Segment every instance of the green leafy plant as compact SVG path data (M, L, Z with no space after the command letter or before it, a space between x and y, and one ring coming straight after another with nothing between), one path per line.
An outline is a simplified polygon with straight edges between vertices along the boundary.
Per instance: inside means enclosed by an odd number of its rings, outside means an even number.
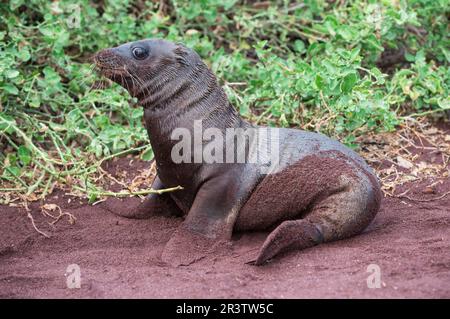
M12 0L0 4L0 170L2 202L8 202L13 196L21 196L31 200L43 198L55 187L65 188L75 194L95 200L105 192L98 177L98 168L106 160L132 152L149 161L153 157L142 122L142 111L123 89L100 78L94 73L89 59L96 50L143 38L160 37L182 42L196 50L215 72L232 102L244 117L255 123L294 127L325 132L356 148L354 138L372 131L390 131L407 116L441 116L449 107L449 6L447 0L374 1L370 0L329 1L321 0L259 2L230 0L207 0L195 1L179 0L151 2L137 0L77 1Z

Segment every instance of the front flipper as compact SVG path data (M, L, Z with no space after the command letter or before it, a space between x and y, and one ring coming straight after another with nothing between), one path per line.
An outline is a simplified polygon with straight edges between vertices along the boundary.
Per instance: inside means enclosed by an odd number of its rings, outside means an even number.
M103 207L114 214L122 217L134 219L145 219L157 215L173 215L180 216L183 214L171 197L169 193L164 193L162 194L149 194L142 202L140 201L130 205L129 201L125 202L117 198L112 198L103 203ZM164 187L158 176L156 176L152 184L152 189L157 190L164 189Z
M248 191L248 188L243 189L238 179L240 175L235 172L229 172L228 174L211 178L204 182L197 193L192 206L185 220L167 244L162 255L162 260L174 266L187 265L203 258L226 242L231 239L233 229L239 210Z
M212 254L216 249L224 244L224 240L213 238L209 238L201 234L190 231L192 230L187 229L185 224L182 224L176 231L165 247L162 256L163 261L175 267L182 266L187 266L203 259L208 255Z

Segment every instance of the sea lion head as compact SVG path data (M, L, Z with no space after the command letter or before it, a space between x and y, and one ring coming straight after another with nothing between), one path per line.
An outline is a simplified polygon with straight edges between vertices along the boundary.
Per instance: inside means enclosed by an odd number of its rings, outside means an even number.
M142 100L151 95L153 95L165 85L170 85L170 82L184 77L189 73L188 70L190 66L198 64L201 60L197 53L181 44L175 43L160 39L147 39L128 43L115 47L102 50L95 54L93 59L96 67L101 74L127 89L131 95L138 98L138 100Z
M97 68L101 74L127 89L131 96L136 97L139 105L144 107L144 115L147 127L152 126L157 118L160 126L164 126L168 131L170 126L167 121L174 125L176 118L182 118L187 111L197 118L208 118L208 124L219 126L225 123L237 121L238 116L234 107L230 104L225 92L219 84L216 77L195 51L181 44L159 39L148 39L128 43L115 47L99 51L93 59Z

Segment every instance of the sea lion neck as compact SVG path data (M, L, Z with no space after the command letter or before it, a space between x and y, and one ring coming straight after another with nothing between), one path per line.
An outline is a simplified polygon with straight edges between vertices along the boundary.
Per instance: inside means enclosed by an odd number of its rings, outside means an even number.
M193 137L194 122L201 122L202 129L216 128L224 132L228 128L246 127L247 125L229 101L224 91L218 83L215 76L203 62L199 61L194 64L186 65L182 68L175 71L166 72L150 80L155 86L148 85L149 90L141 89L141 96L138 97L139 103L144 109L145 124L157 162L164 162L166 166L170 164L172 147L179 141L172 139L172 133L177 129L186 129Z

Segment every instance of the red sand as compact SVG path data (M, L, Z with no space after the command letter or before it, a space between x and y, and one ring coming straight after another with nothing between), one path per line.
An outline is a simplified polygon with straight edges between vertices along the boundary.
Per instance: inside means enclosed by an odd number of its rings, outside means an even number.
M104 203L93 207L75 198L67 203L69 198L58 192L46 202L59 204L64 212L72 213L78 220L71 226L64 217L55 227L48 226L49 219L40 214L39 203L30 206L38 228L53 236L46 239L34 230L23 209L0 206L0 297L7 298L48 298L213 298L399 298L450 297L450 195L436 201L416 202L394 198L385 198L380 211L374 221L364 233L349 239L325 244L301 251L291 252L261 267L244 264L253 258L268 233L252 233L236 234L234 240L215 255L211 255L193 264L176 268L163 264L161 254L164 246L181 222L181 218L160 216L145 220L131 220L115 216L103 209ZM450 190L450 179L437 185L434 194L424 194L423 189L435 180L405 185L398 190L398 194L410 187L408 195L413 198L432 199ZM81 289L66 289L65 271L69 264L78 264L81 268ZM369 290L366 281L369 275L366 271L369 264L378 264L381 268L382 288ZM124 207L137 199L124 199Z

